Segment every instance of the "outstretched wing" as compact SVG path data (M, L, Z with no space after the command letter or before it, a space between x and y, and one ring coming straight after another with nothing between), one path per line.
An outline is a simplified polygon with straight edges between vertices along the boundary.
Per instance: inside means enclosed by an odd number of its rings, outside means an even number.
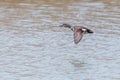
M82 30L81 29L77 29L75 30L74 31L74 40L75 44L78 44L82 38L83 36Z

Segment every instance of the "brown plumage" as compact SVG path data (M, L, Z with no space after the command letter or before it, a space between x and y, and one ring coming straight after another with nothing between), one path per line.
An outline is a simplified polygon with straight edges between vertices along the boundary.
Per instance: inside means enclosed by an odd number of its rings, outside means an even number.
M72 26L68 24L63 24L59 26L62 27L66 27L71 29L74 33L74 43L77 44L79 43L82 38L84 34L89 33L93 33L93 31L85 27L79 26Z

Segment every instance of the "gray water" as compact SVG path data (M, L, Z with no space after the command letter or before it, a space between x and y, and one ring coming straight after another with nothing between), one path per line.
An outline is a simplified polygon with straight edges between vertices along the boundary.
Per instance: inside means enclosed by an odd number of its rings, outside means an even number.
M60 1L54 0L40 0L42 1L36 0L10 0L6 1L2 0L0 2L0 80L120 80L120 22L120 1L118 0L73 0ZM73 32L68 29L58 27L63 23L67 23L73 25L78 25L85 26L90 29L94 31L94 34L85 35L81 41L78 45L74 44L73 39Z

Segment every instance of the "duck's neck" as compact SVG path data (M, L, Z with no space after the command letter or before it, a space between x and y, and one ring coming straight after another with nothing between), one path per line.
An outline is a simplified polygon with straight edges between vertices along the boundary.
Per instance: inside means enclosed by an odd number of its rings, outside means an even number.
M72 26L68 24L62 24L66 27L71 28Z

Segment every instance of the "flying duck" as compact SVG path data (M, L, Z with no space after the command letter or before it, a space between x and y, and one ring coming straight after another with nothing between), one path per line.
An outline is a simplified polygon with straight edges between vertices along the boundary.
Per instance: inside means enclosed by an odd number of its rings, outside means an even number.
M65 23L65 24L60 25L60 27L66 27L71 29L74 33L74 43L77 44L79 43L83 36L83 34L89 33L93 33L93 31L85 27L81 26L72 26L68 24Z

